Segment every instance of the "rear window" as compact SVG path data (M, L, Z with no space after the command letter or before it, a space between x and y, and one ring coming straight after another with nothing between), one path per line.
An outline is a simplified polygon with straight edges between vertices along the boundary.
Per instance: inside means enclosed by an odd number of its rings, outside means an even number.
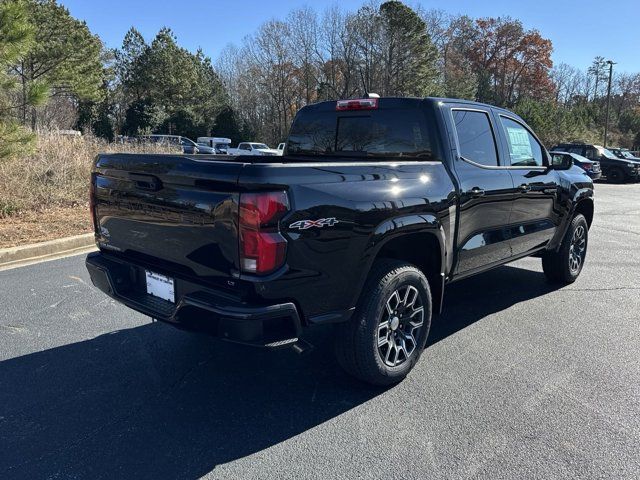
M428 118L428 114L423 108L386 108L385 109L339 112L332 110L318 110L312 109L300 111L292 127L287 144L287 155L297 155L368 157L399 157L418 158L422 160L435 160L437 156L435 152L433 137L436 131L432 120Z

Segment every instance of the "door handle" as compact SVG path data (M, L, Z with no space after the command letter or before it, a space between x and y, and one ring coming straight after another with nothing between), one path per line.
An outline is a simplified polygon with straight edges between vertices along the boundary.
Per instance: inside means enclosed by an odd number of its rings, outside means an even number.
M531 186L528 184L522 184L518 187L521 192L528 192L531 190Z
M474 187L466 193L470 194L473 197L480 197L485 195L485 190L478 187Z

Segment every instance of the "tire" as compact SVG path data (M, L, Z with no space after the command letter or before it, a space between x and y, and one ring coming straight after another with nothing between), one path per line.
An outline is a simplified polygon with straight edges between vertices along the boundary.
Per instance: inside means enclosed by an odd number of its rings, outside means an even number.
M624 182L625 180L625 173L619 168L615 167L611 169L610 169L607 175L607 179L609 182L619 184Z
M548 280L553 283L569 284L574 282L578 277L584 265L586 258L588 242L588 225L585 217L581 214L577 214L572 220L558 251L549 251L544 254L542 258L542 262L543 270Z
M347 373L367 383L380 386L388 386L402 381L417 363L425 346L431 323L432 299L428 280L418 268L408 263L396 260L384 259L375 263L366 283L353 316L348 322L337 325L335 347L338 362Z

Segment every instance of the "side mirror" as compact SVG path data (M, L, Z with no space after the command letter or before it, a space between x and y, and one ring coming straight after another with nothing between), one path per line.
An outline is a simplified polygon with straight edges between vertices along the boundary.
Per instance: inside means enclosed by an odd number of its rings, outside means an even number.
M551 155L551 161L550 168L554 170L566 170L570 169L573 165L573 159L568 155Z

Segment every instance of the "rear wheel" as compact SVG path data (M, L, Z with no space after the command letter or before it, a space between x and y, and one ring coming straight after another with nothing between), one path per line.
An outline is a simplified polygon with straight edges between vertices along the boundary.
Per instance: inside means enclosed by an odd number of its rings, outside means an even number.
M550 251L545 253L542 258L543 270L549 281L556 283L573 283L579 275L583 267L586 257L588 242L588 225L585 217L581 214L577 214L573 219L558 251Z
M610 182L615 183L623 183L625 179L625 175L624 172L619 168L615 167L611 169L610 169L607 175L607 178Z
M341 366L350 374L366 382L377 385L390 385L403 380L417 362L424 348L430 327L432 306L431 296L428 282L422 271L410 264L394 260L380 260L374 265L353 317L348 323L338 325L336 340L336 355Z

